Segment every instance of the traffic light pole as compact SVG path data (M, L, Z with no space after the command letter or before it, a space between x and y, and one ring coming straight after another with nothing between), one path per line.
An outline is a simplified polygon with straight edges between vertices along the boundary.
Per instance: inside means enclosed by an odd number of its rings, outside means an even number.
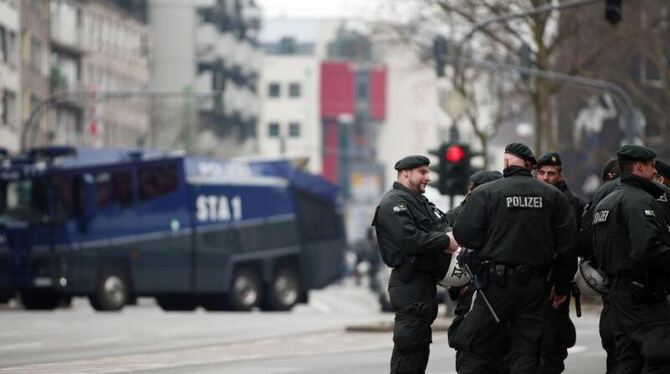
M454 75L457 80L459 75L461 64L467 63L471 66L476 66L492 70L513 70L523 73L532 74L536 77L592 87L612 92L621 98L626 108L626 112L620 118L620 125L626 135L625 141L630 144L636 143L641 140L641 134L637 134L644 125L644 118L640 110L636 108L630 96L625 89L611 82L580 77L549 71L499 63L461 58L464 46L477 32L492 24L557 10L579 7L596 3L602 3L602 0L576 0L567 2L552 3L515 13L505 14L487 19L474 25L459 42L456 46L454 53L455 57L451 59L454 66Z
M506 70L519 72L540 78L562 82L569 84L579 85L611 92L620 98L626 108L624 115L621 117L622 127L626 134L626 142L630 144L638 142L638 137L637 130L643 126L644 120L641 113L635 106L631 97L625 89L618 85L612 82L570 75L557 72L519 66L492 61L464 58L462 57L458 59L447 57L447 61L449 61L455 65L467 65L495 71L502 71Z

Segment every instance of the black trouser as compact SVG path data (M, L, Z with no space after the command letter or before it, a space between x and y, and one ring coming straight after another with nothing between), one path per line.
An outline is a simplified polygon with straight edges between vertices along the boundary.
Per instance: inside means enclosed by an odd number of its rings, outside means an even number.
M501 325L495 322L489 310L480 296L475 294L471 310L463 318L453 342L460 355L457 371L462 374L475 373L479 374L489 373L490 358L499 354L496 350L496 344L490 344L497 339L501 330L501 326L509 325L510 341L509 366L510 372L517 374L537 373L539 366L539 347L543 329L543 321L547 296L546 289L543 277L537 276L532 276L526 282L520 282L510 277L504 282L498 282L494 279L490 279L484 290L487 297L501 320Z
M509 366L507 360L507 356L509 349L509 333L506 326L498 326L498 331L496 339L489 343L493 345L486 349L491 352L491 356L484 357L487 361L486 369L487 373L496 374L505 374L509 373ZM459 328L465 316L470 309L473 293L473 288L465 286L465 292L460 289L454 290L456 303L456 307L454 311L455 316L449 327L447 335L450 347L455 348L459 345L457 341L459 337ZM463 351L456 351L456 368L460 367L462 362Z
M601 311L599 323L599 331L601 339L601 344L606 353L606 374L616 374L616 354L614 350L614 320L609 303L608 295L603 295L602 299L603 301L603 308Z
M544 330L542 335L540 360L541 358L540 374L561 373L565 370L564 362L568 354L567 349L575 345L576 337L576 333L574 325L571 320L569 314L569 299L556 310L551 304L551 301L546 303L545 310Z
M623 287L610 289L609 296L610 313L612 313L615 354L617 361L617 374L652 374L670 373L670 321L667 302L663 300L652 302L642 302L632 299L629 291Z
M436 279L430 274L415 271L409 281L404 282L398 269L394 269L391 274L388 289L391 303L395 312L394 334L393 338L394 346L391 361L391 374L424 374L427 366L432 338L431 324L435 319L437 314L436 291Z

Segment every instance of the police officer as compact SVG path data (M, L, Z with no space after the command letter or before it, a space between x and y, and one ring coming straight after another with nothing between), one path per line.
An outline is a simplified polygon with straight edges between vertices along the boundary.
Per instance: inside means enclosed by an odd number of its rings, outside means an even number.
M580 243L577 254L582 258L591 260L592 264L596 262L593 258L593 232L592 228L593 216L593 210L598 203L616 189L620 183L620 171L618 159L615 157L608 160L604 165L602 171L602 180L603 184L595 191L591 199L586 205L583 212L580 230ZM601 311L599 322L599 332L601 339L601 344L606 353L606 374L611 374L616 373L616 356L614 350L614 337L613 330L614 322L612 316L608 296L606 293L602 295L603 307Z
M575 344L576 338L576 333L574 325L570 319L569 312L569 302L562 303L558 309L554 308L549 301L546 306L545 328L542 336L540 373L561 373L564 369L564 361L568 354L567 349ZM585 202L573 193L568 187L563 176L562 162L559 152L548 152L539 157L536 169L536 178L557 188L564 193L570 203L578 228L580 222ZM576 254L573 261L577 262Z
M595 259L608 277L610 313L614 323L610 327L614 336L614 355L616 359L617 373L670 373L670 354L667 349L668 343L660 338L668 334L667 326L670 322L666 301L667 274L670 269L670 249L668 237L668 223L660 213L659 197L664 193L663 189L652 182L655 172L654 160L656 153L649 148L637 145L624 145L618 149L617 154L622 175L620 185L595 206L593 218L593 242Z
M469 197L455 224L454 237L464 247L471 248L481 260L480 266L474 266L479 285L471 308L461 323L455 343L457 350L462 351L461 361L456 370L460 373L485 373L487 361L483 357L492 356L488 342L493 340L498 329L492 313L484 299L484 294L503 325L510 323L510 372L517 374L537 373L539 366L539 350L547 294L545 279L550 268L554 275L554 292L553 303L558 306L566 301L569 285L576 268L573 258L573 240L576 230L574 219L568 200L558 189L534 179L530 173L536 161L530 149L521 143L511 143L505 149L503 178L478 187Z
M467 192L465 197L461 204L449 210L446 214L446 218L447 224L451 227L453 227L456 220L465 203L467 202L467 196L477 187L483 184L502 178L502 174L498 171L479 171L472 174L469 179L469 183Z
M655 165L657 173L655 179L657 182L662 184L667 187L670 187L670 164L667 163L660 160L656 160L656 165Z
M454 311L455 317L449 327L448 332L448 338L450 346L454 347L454 340L457 339L459 326L470 308L471 303L474 290L469 284L461 287L453 287L449 288L449 295L451 299L456 301L456 307ZM509 347L509 335L506 327L500 327L496 339L489 343L493 344L489 351L497 353L490 357L486 357L488 364L486 370L487 373L496 374L509 373L508 364L505 357ZM498 171L479 171L471 175L466 196L462 203L448 211L446 215L449 226L453 227L461 211L467 202L469 195L479 186L502 178L502 174ZM458 368L461 360L462 351L457 351L456 358L456 365Z
M423 196L425 188L429 181L429 160L423 156L416 155L403 158L396 163L397 179L392 189L383 196L376 210L372 225L375 227L382 259L389 266L393 268L388 287L391 303L395 312L394 345L391 360L391 374L416 374L425 372L429 356L429 347L432 342L431 324L437 316L436 282L444 277L450 260L450 253L457 249L457 244L447 231L444 214Z

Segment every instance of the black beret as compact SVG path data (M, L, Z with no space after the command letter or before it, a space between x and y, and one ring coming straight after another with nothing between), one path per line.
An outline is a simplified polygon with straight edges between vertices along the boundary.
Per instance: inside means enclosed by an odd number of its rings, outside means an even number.
M663 177L667 179L670 179L670 164L668 164L660 160L656 160L655 168L656 168L658 174Z
M537 161L537 167L546 166L544 165L557 166L561 166L562 164L561 158L558 152L545 152Z
M471 175L469 180L476 186L477 186L499 179L504 176L498 171L478 171Z
M532 152L529 147L521 143L509 143L505 148L505 153L509 153L533 164L536 164L537 162Z
M656 153L650 148L645 147L640 145L622 145L617 151L617 156L619 160L647 161L652 159L656 157Z
M602 169L602 178L603 180L607 180L607 174L611 172L614 168L618 166L618 159L616 158L610 158L604 165Z
M427 166L430 164L430 160L427 157L419 155L411 155L403 158L397 161L394 168L399 171L403 170L412 169L422 166Z

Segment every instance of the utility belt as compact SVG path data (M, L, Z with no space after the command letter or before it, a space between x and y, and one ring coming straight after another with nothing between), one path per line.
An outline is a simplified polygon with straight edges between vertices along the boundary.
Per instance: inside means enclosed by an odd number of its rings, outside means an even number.
M665 275L648 273L641 272L639 275L634 276L627 272L623 272L618 274L608 274L608 279L607 286L609 289L629 292L632 300L637 303L653 303L665 301L668 294L670 294L670 277Z
M489 280L494 281L500 286L504 286L509 279L517 282L521 284L529 283L530 279L535 277L544 279L547 274L547 270L524 264L519 264L515 265L492 262L493 261L483 261L479 268L479 273L480 277L485 277Z

